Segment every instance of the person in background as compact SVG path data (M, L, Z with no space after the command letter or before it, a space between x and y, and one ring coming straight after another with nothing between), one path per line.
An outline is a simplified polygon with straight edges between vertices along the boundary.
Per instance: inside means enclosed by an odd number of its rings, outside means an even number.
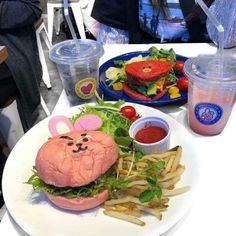
M41 16L40 1L34 0L0 0L0 46L6 46L8 53L8 57L4 62L0 64L0 109L10 105L16 98L19 113L24 130L26 131L33 126L33 119L32 115L40 103L40 96L39 87L42 77L42 70L39 58L36 38L34 24ZM1 191L1 182L3 169L7 158L3 151L2 145L0 143L0 208L4 203Z
M129 35L127 25L127 13L128 9L126 9L126 6L129 1L130 0L113 0L112 2L104 0L95 0L92 11L91 15L94 19L98 21L99 23L96 30L97 30L96 35L97 40L103 43L129 43ZM132 8L129 13L132 14L133 10ZM133 2L133 0L130 1Z
M217 43L217 35L210 34L210 38L206 29L206 15L196 3L195 5L195 0L177 0L173 2L173 0L120 0L112 1L112 3L102 0L95 0L94 6L91 16L101 23L97 36L97 40L103 43L110 43L110 34L112 37L112 31L117 33L117 35L122 34L125 39L122 43L152 43L195 42L208 42L212 40ZM227 4L226 0L218 1L218 0L214 2L218 9ZM205 0L205 3L209 6L213 5L214 0ZM210 30L215 27L210 25L207 29ZM121 43L118 37L117 43ZM112 43L116 43L116 41L112 39ZM223 10L221 15L226 13ZM229 47L226 43L225 47ZM223 26L225 22L222 22Z
M40 5L40 1L36 0L0 0L0 45L6 46L8 53L8 57L5 62L0 65L0 106L3 107L6 102L15 95L18 109L24 130L26 131L33 126L33 118L32 116L37 107L40 103L40 92L39 88L42 77L42 67L39 58L34 23L40 19L42 12Z

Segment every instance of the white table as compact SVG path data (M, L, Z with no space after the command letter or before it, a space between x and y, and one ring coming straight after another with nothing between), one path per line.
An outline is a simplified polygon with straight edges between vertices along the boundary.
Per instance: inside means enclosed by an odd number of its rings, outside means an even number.
M234 107L230 118L223 132L219 135L211 137L206 137L195 134L188 128L186 117L186 105L178 107L174 105L170 105L157 108L173 117L187 128L193 137L196 146L199 150L199 161L201 168L201 183L198 191L197 191L193 205L186 216L164 235L187 236L212 235L216 236L225 235L236 235L235 218L236 206L235 202L236 192L235 184L236 176L236 156L234 146L236 144L235 140L236 124L236 107ZM159 48L173 48L177 54L189 57L197 56L200 53L215 53L216 48L207 44L163 44L161 45L155 45ZM105 45L105 53L100 62L101 64L111 58L120 54L132 51L144 50L148 49L151 45ZM25 235L19 227L18 228L7 213L0 224L0 235L22 236ZM54 110L55 113L68 107L69 104L63 92ZM234 48L226 52L236 57L236 52Z

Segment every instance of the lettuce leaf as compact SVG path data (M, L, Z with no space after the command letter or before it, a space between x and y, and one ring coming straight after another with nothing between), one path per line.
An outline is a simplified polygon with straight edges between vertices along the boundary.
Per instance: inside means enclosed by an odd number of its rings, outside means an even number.
M123 179L117 179L116 176L116 172L114 168L112 168L105 174L99 178L95 181L87 185L78 187L58 187L51 185L47 184L41 180L37 174L37 172L34 167L33 171L33 175L30 177L26 183L32 185L34 191L39 192L43 190L55 196L62 196L67 198L90 197L97 195L97 194L105 189L107 189L111 195L115 188L116 190L126 188L128 184L127 180Z
M131 124L131 122L123 116L120 112L120 107L126 102L122 100L120 100L115 103L112 103L101 101L94 105L85 105L83 109L76 115L71 118L72 122L74 122L81 116L85 114L94 114L98 116L103 120L103 124L99 130L102 131L115 138L115 130L118 128L122 128L126 130L128 130Z

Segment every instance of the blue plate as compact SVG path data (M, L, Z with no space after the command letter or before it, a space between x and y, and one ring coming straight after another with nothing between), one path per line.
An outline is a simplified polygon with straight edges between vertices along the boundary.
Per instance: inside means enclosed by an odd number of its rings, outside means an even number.
M158 100L152 101L148 101L138 100L128 97L122 90L120 91L116 91L112 89L113 88L108 86L109 82L107 78L105 76L105 72L108 68L113 66L116 67L118 66L114 64L115 59L116 60L128 60L134 57L136 57L140 55L145 56L149 55L149 51L135 51L137 52L133 52L125 54L120 55L109 60L99 67L99 86L106 96L105 95L105 100L117 100L121 99L127 101L125 102L130 102L149 105L163 105L182 102L186 102L187 100L187 92L181 92L181 97L175 99L171 99L169 98L169 94L167 93L162 97ZM186 61L187 59L188 58L178 55L176 56L177 60ZM179 78L185 75L181 74L180 74L176 76Z

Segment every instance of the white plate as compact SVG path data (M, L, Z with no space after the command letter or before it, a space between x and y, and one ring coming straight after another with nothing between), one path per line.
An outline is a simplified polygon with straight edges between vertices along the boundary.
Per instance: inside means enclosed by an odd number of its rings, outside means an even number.
M178 186L190 185L192 190L187 193L171 198L168 210L164 212L162 221L158 221L155 217L148 215L143 216L143 219L147 224L143 227L103 215L103 209L99 207L85 212L75 213L58 209L47 200L43 193L33 193L32 187L24 183L32 174L31 170L39 147L51 136L48 129L48 122L50 117L43 120L26 133L13 149L7 161L3 175L3 193L6 205L8 210L17 223L30 235L51 236L111 236L119 236L123 235L132 236L156 236L168 230L183 217L191 205L196 187L198 172L197 151L194 147L191 136L183 126L167 115L155 109L136 104L131 104L137 109L138 113L144 116L158 116L166 120L169 124L171 128L171 147L178 145L182 145L183 149L183 154L181 162L187 167ZM62 112L69 117L78 113L78 107L74 107Z

